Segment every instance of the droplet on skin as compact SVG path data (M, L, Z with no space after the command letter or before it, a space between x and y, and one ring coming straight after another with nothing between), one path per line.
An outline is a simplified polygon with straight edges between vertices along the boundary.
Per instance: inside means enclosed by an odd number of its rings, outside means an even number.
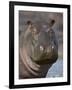
M52 50L54 48L52 45Z
M40 46L40 50L43 51L44 50L43 46Z

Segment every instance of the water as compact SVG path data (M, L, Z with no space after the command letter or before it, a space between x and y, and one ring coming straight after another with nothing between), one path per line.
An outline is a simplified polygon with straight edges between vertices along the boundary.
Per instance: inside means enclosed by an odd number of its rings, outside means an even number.
M62 59L58 59L56 62L56 64L55 62L49 70L46 77L62 77L63 75L63 60Z

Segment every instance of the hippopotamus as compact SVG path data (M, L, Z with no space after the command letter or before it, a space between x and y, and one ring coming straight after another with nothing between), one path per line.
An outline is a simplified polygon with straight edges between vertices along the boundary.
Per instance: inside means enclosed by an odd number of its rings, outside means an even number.
M27 21L27 30L23 32L20 34L19 43L19 79L32 78L42 78L46 77L46 75L51 66L57 61L58 57L58 45L55 33L53 29L51 28L55 22L55 20L52 20L48 26L49 26L47 30L41 30L39 25L38 23L34 23L31 21Z

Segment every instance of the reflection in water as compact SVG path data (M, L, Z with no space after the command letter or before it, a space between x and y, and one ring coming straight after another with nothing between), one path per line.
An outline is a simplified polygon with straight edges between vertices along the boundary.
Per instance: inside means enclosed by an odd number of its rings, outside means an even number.
M57 62L53 64L49 71L48 72L46 77L62 77L63 75L63 61L64 60L60 59L58 60L57 61Z

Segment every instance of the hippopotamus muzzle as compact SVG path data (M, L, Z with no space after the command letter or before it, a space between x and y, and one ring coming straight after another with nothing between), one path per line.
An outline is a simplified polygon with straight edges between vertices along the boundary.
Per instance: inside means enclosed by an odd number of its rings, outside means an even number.
M32 45L33 49L30 56L31 59L38 64L49 64L53 63L57 60L58 56L58 46L55 36L55 32L54 34L53 30L51 30L47 32L43 31L41 31L37 37L37 39L34 37L33 36ZM52 34L53 34L53 35L52 36ZM36 39L36 40L35 41L35 39Z

